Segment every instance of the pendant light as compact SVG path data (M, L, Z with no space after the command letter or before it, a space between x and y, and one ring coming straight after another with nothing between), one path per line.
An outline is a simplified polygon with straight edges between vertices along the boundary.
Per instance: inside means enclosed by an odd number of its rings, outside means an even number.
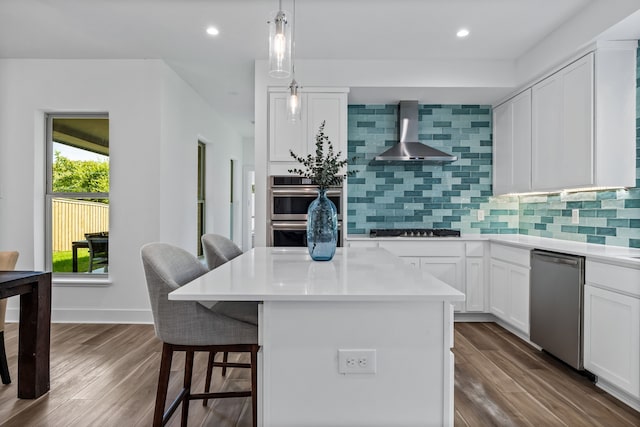
M287 116L290 121L295 122L301 120L301 101L300 97L298 93L299 86L294 77L289 86L290 93L287 102Z
M286 14L282 9L282 0L279 0L279 8L273 20L268 21L269 27L269 75L278 78L288 78L291 73L291 47L292 43L291 32L291 24Z
M301 100L298 91L300 87L295 79L295 66L294 62L295 54L295 25L296 19L295 0L293 0L293 16L292 35L291 39L292 45L292 80L289 86L289 96L287 102L287 116L290 121L295 122L301 120Z

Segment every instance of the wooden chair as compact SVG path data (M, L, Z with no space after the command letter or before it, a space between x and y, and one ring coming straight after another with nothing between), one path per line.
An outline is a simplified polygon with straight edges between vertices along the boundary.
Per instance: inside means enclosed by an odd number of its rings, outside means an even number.
M168 299L168 293L209 271L196 257L184 250L165 243L150 243L141 248L141 253L151 304L156 334L163 342L163 347L154 415L153 426L162 426L169 420L177 408L182 402L182 426L186 425L188 419L189 401L199 399L210 399L236 397L252 397L253 427L257 426L257 354L259 347L257 343L257 303L219 301L213 308L209 309L196 302L172 301ZM218 352L248 352L251 356L251 391L191 394L191 386L194 355L195 351ZM183 388L165 413L165 404L173 354L177 351L185 351L185 364Z
M85 237L88 243L89 249L89 272L93 272L94 268L103 267L106 273L108 270L108 233L102 232L98 233L85 233Z
M7 299L0 299L0 374L3 384L10 384L11 382L6 355L4 340L4 331L6 311ZM19 254L17 251L2 251L0 254L0 271L7 271L14 270Z

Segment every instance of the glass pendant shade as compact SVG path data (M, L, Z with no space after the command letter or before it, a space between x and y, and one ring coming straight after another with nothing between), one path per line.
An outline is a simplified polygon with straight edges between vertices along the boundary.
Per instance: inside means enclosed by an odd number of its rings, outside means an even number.
M298 92L299 86L294 78L289 86L290 92L289 96L287 100L287 116L290 121L295 122L301 120L301 99Z
M269 75L278 78L288 78L291 74L292 44L291 23L286 12L281 10L274 14L275 18L269 22Z

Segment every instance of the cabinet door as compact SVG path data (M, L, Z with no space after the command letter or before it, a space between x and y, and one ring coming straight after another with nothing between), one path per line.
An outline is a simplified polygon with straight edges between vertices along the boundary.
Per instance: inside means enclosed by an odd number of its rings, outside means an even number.
M562 85L562 77L561 73L556 73L533 86L532 93L532 189L541 190L557 188L564 185L561 181L561 169L569 166L565 163L568 159L563 159L562 142L563 128L562 115L563 111L562 98L563 94Z
M508 316L508 320L511 324L529 335L529 298L530 280L529 269L517 266L509 266L509 288L508 293L509 297L508 308L509 306Z
M429 257L420 259L420 267L444 282L465 294L464 277L464 257ZM463 302L455 302L453 308L457 311L463 311Z
M594 71L593 52L564 68L533 86L532 91L532 190L556 190L594 184L593 110L594 100Z
M511 192L526 192L531 190L531 89L528 89L514 98L512 102L512 120L513 124L512 129L512 185Z
M508 294L509 274L508 264L495 260L491 260L490 265L490 312L495 315L507 321L508 306L509 298Z
M466 260L466 299L465 303L467 312L484 312L484 259L480 257L473 258L469 257Z
M584 362L585 368L615 386L640 399L640 299L613 292L586 284L584 292Z
M594 184L594 154L593 139L594 129L593 122L594 118L593 103L594 88L593 77L594 73L593 54L589 54L565 68L563 72L563 139L561 147L563 162L562 173L563 171L562 181L567 188L586 185Z
M306 123L304 109L302 113L302 120L294 122L288 120L286 108L288 93L269 93L269 162L293 162L297 163L290 155L289 150L293 150L298 156L307 156Z
M509 193L512 191L513 179L513 154L512 150L513 144L513 135L512 104L510 101L493 109L493 194L496 195Z
M342 158L346 157L347 151L346 131L347 121L347 97L346 93L308 93L306 96L306 104L308 123L308 128L306 138L307 149L309 153L315 154L315 138L317 134L321 123L325 120L325 126L324 133L332 143L335 152L342 151Z
M530 191L531 187L531 89L527 89L512 99L494 109L494 177L493 186L494 194L500 194Z

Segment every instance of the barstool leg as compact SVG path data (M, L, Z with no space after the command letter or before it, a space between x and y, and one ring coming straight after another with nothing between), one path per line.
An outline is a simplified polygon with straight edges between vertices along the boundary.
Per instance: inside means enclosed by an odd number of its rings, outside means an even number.
M183 398L182 403L182 415L181 426L186 427L188 422L188 416L190 400L190 390L191 386L194 355L194 351L186 351L185 358L185 366L184 381L183 385L186 392Z
M226 365L228 361L228 352L224 352L223 355L223 361L222 374L223 378L226 374L227 367Z
M212 382L213 365L216 352L211 351L209 354L208 361L206 378L205 383L205 393L208 393L210 390L211 380ZM208 399L204 399L203 402L203 406L207 406L208 402Z
M157 391L153 423L153 427L159 427L163 426L164 410L166 399L173 353L172 346L164 342L163 345Z
M251 347L251 392L252 414L252 423L253 427L257 427L257 417L258 419L257 409L257 353L259 348L260 347L256 345Z

